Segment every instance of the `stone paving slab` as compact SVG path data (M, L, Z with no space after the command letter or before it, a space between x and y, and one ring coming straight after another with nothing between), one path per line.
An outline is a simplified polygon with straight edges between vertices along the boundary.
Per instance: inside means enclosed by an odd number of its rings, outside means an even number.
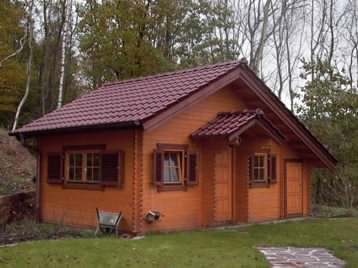
M334 256L327 250L323 248L307 248L285 247L257 247L265 256L268 261L269 261L273 268L341 268L345 266L345 262L339 259Z

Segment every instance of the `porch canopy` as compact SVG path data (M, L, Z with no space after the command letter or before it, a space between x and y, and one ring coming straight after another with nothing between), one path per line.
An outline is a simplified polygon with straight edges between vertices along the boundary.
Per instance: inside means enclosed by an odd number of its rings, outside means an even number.
M229 142L233 142L249 129L256 133L264 133L270 136L275 140L280 143L281 143L286 139L281 133L264 115L263 111L259 109L255 110L247 110L240 112L223 112L218 114L216 118L197 130L191 135L193 139L199 139L213 137L228 137Z

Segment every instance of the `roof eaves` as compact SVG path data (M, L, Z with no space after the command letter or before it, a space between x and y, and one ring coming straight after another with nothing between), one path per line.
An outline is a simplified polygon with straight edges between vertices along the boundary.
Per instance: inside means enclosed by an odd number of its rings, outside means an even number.
M139 120L133 120L135 121L131 121L116 123L109 123L93 125L76 126L63 128L46 129L30 131L25 131L27 130L20 131L16 130L8 133L9 136L14 136L19 137L26 138L43 135L47 134L64 133L71 133L91 130L95 130L116 129L137 128L142 127L142 122Z

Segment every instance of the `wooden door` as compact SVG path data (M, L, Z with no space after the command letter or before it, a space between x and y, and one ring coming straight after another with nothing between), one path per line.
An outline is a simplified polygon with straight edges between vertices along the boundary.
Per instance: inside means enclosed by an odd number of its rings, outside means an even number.
M303 215L303 186L302 167L302 163L298 161L287 161L286 164L286 213L288 217L301 216Z
M214 168L215 172L214 175L215 183L214 187L215 197L214 218L216 223L220 224L229 223L232 219L232 192L231 167L231 163L230 150L227 150L216 153L215 158Z

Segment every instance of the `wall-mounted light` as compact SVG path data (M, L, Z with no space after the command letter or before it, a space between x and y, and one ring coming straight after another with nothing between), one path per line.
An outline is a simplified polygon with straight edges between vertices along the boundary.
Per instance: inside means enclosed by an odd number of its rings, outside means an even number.
M151 223L155 222L159 220L161 216L161 213L157 211L153 211L151 210L147 212L144 218L147 223Z

